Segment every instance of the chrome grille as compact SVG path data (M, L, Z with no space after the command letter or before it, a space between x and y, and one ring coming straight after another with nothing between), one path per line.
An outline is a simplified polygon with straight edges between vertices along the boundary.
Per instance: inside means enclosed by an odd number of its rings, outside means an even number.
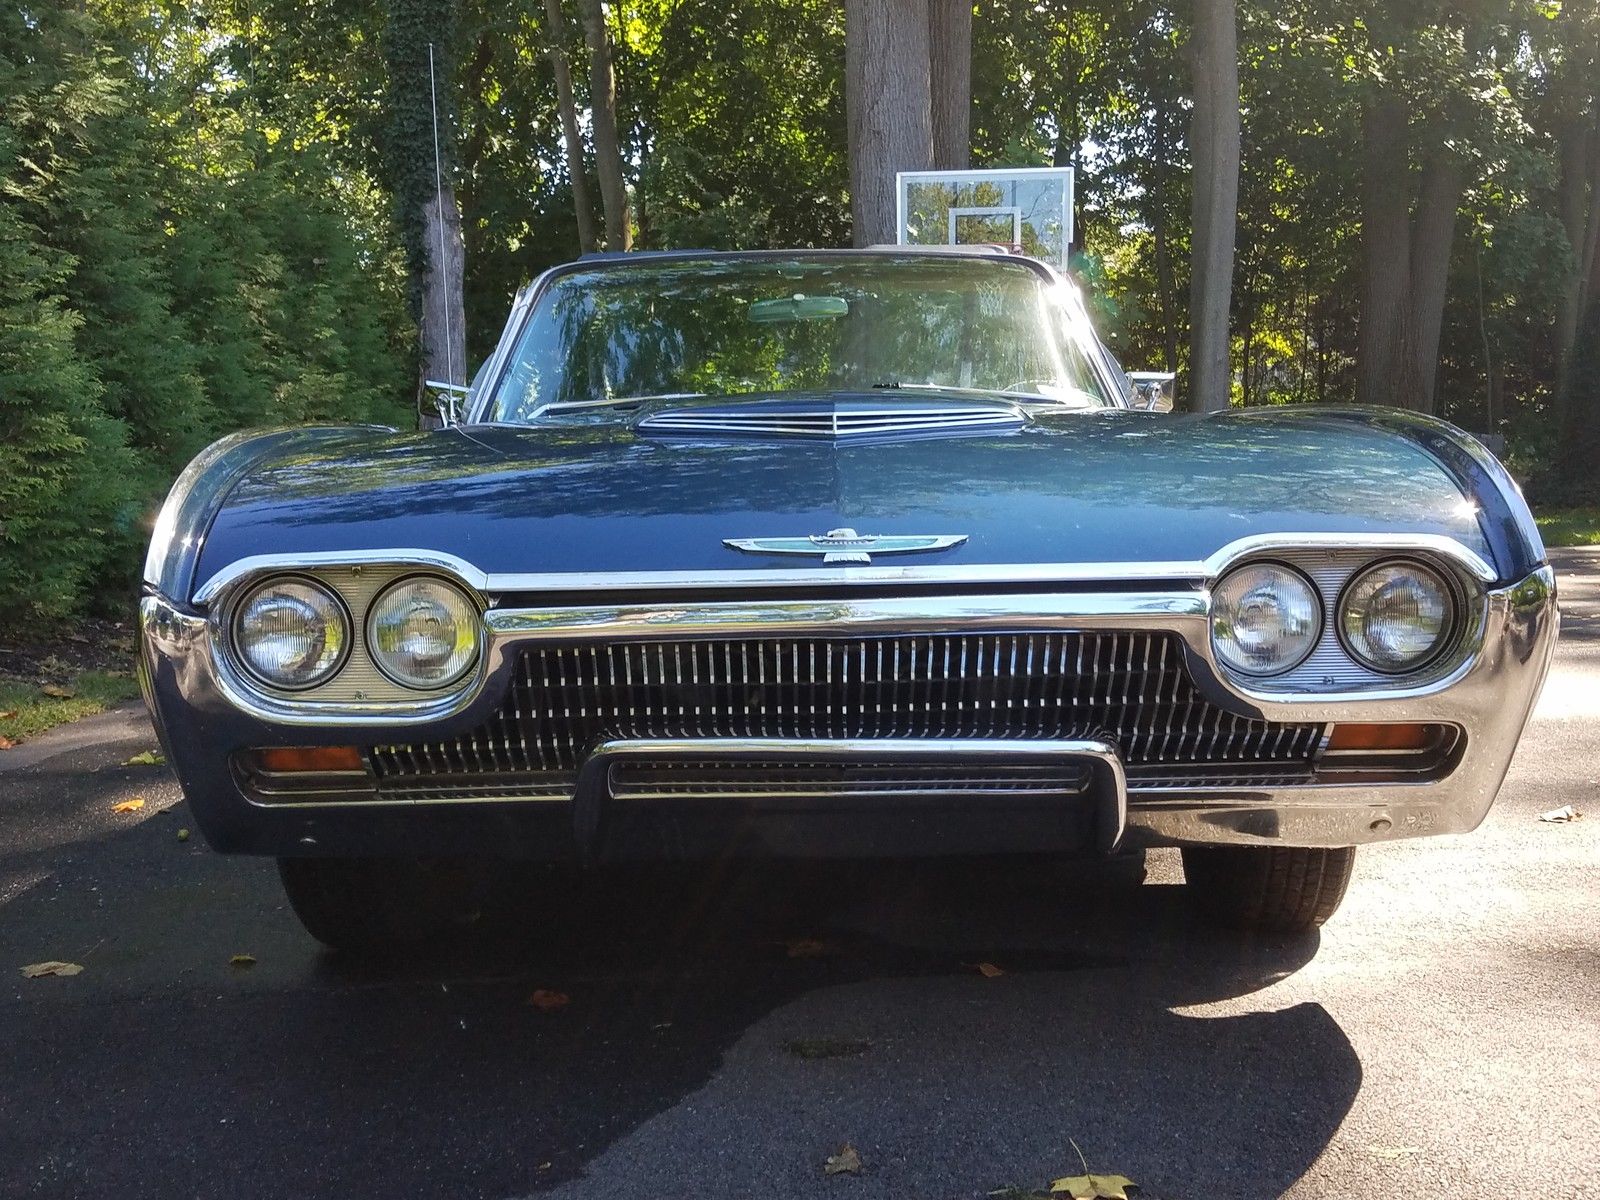
M1103 738L1117 745L1133 777L1145 766L1212 768L1232 764L1268 764L1293 772L1310 769L1325 726L1268 722L1230 713L1201 696L1189 678L1176 634L1092 632L709 640L534 645L523 652L506 702L485 725L453 741L376 747L370 756L380 793L442 800L455 785L479 795L499 789L507 796L553 794L570 784L595 744L608 739L693 738Z

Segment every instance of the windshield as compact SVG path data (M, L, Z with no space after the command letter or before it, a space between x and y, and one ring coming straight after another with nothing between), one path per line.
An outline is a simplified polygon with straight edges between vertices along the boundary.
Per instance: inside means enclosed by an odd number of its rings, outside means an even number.
M1091 364L1088 335L1049 280L1024 264L976 258L874 255L836 257L660 259L574 271L557 279L541 296L484 418L511 424L588 415L610 418L645 400L745 394L879 389L884 397L933 388L1003 393L1027 402L1084 408L1112 404Z

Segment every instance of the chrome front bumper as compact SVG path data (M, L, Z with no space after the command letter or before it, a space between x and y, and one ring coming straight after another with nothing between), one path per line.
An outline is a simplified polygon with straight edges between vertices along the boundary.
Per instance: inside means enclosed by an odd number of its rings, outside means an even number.
M952 630L1162 630L1179 635L1196 685L1235 712L1278 722L1422 722L1456 726L1462 733L1461 751L1445 775L1374 782L1130 787L1113 745L1085 742L950 740L942 743L768 738L607 740L591 748L577 785L562 794L483 797L478 806L558 812L580 840L616 790L612 768L620 760L792 758L847 761L866 752L880 760L932 758L1022 762L1053 754L1091 768L1099 846L1183 844L1353 845L1416 836L1470 831L1480 823L1494 800L1548 668L1558 625L1553 572L1545 566L1512 586L1487 591L1471 648L1444 674L1412 688L1332 694L1247 692L1228 680L1211 659L1204 590L983 595L621 605L490 611L484 665L470 692L441 704L386 714L379 705L342 704L314 714L243 692L215 647L206 612L185 611L157 594L142 601L146 695L201 827L218 847L268 853L315 852L320 830L337 820L347 829L380 817L387 823L439 806L418 798L395 804L332 792L287 804L247 797L232 766L234 753L254 746L435 741L455 737L484 719L505 694L517 653L535 641L713 637L737 630L850 634Z

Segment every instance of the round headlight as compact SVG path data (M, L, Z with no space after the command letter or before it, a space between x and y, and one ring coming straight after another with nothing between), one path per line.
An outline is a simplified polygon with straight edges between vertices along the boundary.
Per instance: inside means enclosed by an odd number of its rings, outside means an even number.
M1454 604L1449 586L1439 573L1418 563L1402 561L1380 564L1360 574L1347 587L1340 601L1339 629L1348 652L1365 665L1383 673L1402 673L1421 668L1443 648L1452 624Z
M1272 563L1249 564L1229 573L1218 582L1212 593L1211 636L1214 652L1223 665L1239 673L1262 676L1278 674L1299 664L1311 653L1320 637L1323 617L1320 597L1310 582L1297 571Z
M459 588L435 578L413 578L394 585L380 595L372 607L367 622L367 647L380 669L395 682L415 689L437 689L455 682L467 672L478 658L479 609Z
M233 644L240 661L252 675L272 687L293 690L311 687L332 678L344 661L350 641L350 623L343 604L330 589L306 579L284 578L265 582L247 594L237 609L233 625Z

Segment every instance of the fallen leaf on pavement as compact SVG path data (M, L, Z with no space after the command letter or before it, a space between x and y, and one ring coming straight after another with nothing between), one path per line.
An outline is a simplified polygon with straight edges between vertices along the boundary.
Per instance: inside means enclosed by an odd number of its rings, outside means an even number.
M1128 1200L1127 1189L1138 1186L1130 1179L1121 1175L1097 1175L1089 1172L1086 1158L1075 1140L1069 1138L1068 1142L1076 1153L1084 1172L1081 1176L1064 1177L1054 1180L1050 1187L1050 1194L1066 1194L1074 1200Z
M44 684L39 689L42 694L48 697L60 699L69 699L75 697L75 692L74 688L53 684Z
M1003 976L1006 972L1001 968L992 963L986 961L973 964L963 964L976 970L986 978L994 978Z
M135 797L114 804L110 810L114 813L126 813L138 811L144 807L146 802L143 797Z
M1540 813L1537 819L1542 822L1553 823L1566 823L1581 819L1583 814L1569 804L1559 808Z
M155 751L147 750L132 757L124 762L123 766L146 765L162 765L166 762L163 755Z
M16 741L7 737L0 736L0 750L13 748L17 745Z
M1128 1200L1126 1189L1137 1186L1132 1180L1120 1175L1087 1175L1060 1178L1051 1183L1051 1194L1066 1194L1074 1200Z
M863 1164L858 1152L851 1144L845 1143L837 1153L827 1157L823 1168L825 1173L830 1175L842 1173L860 1173Z
M257 959L250 954L240 953L230 957L228 965L243 968L251 967L257 963Z
M816 938L791 939L786 944L787 956L791 958L816 958L825 957L836 953L836 948L831 944Z
M791 1054L804 1059L813 1060L858 1056L871 1050L871 1042L859 1039L822 1037L790 1040L784 1043L784 1049Z
M186 842L190 836L190 832L188 828L180 828L177 832L176 838L180 842Z
M58 961L46 961L25 966L20 969L24 978L34 979L49 976L74 976L83 970L82 966L78 964Z
M1421 1148L1414 1146L1401 1146L1391 1147L1374 1145L1369 1147L1369 1151L1374 1157L1389 1161L1395 1161L1421 1152Z
M536 989L529 997L528 1004L543 1011L555 1011L566 1007L570 1002L570 995L554 989Z

